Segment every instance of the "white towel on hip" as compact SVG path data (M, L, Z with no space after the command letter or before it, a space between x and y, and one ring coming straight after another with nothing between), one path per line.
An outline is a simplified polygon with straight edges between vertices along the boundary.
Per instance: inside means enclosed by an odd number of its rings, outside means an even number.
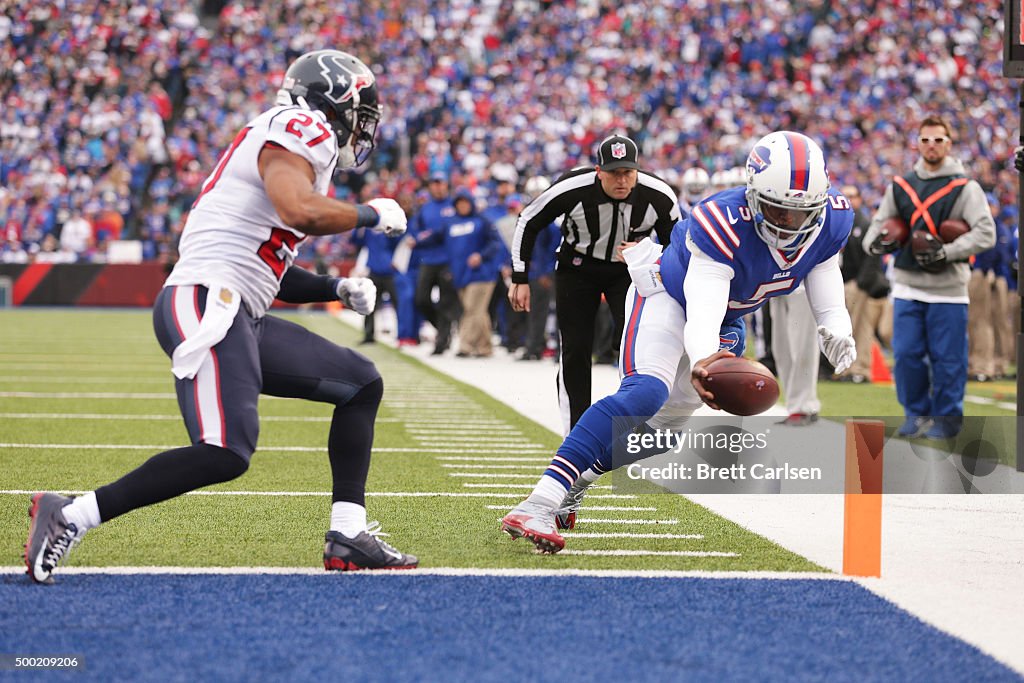
M172 372L179 379L191 379L195 377L203 363L210 354L210 349L221 341L227 334L239 309L241 298L237 292L220 285L208 285L205 310L197 330L174 349L172 356Z

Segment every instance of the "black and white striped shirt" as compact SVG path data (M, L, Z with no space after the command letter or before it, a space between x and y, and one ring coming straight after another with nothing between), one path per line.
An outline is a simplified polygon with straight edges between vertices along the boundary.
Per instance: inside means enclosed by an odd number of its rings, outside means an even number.
M661 243L667 246L672 228L681 216L674 190L659 177L639 170L637 185L624 200L615 200L604 192L593 167L581 167L566 173L522 210L516 225L512 248L513 283L524 284L528 282L529 264L537 235L546 226L563 216L561 250L571 249L579 254L603 261L612 261L618 244L624 241L638 241L655 231Z

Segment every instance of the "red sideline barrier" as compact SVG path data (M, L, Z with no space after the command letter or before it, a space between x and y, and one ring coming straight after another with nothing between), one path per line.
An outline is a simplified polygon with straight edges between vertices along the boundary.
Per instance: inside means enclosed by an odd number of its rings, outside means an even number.
M88 287L74 303L85 306L128 306L151 307L168 274L167 268L164 264L154 262L138 264L109 264L99 272Z
M13 282L13 305L25 305L151 307L163 285L169 272L166 265L154 261L137 264L0 264L0 276L10 277ZM332 265L342 274L347 274L353 265L353 261L342 261ZM295 306L275 301L274 308L289 308ZM299 264L308 268L310 264Z

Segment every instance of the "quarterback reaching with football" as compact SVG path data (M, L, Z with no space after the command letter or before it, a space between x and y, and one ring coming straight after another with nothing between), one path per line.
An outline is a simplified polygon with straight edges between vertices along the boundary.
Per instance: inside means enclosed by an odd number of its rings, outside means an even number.
M746 162L746 186L727 189L696 203L687 219L676 224L667 250L646 240L624 253L634 283L627 296L626 321L620 350L620 386L617 392L590 406L566 438L529 497L505 516L500 527L514 538L525 537L544 553L559 552L566 542L557 529L574 527L576 513L588 487L604 472L621 463L612 463L613 419L634 416L653 416L638 428L679 430L702 402L717 410L713 395L700 384L713 360L742 352L742 342L723 349L727 330L735 330L740 317L760 308L771 297L789 295L803 282L818 326L819 346L839 373L856 359L851 322L846 307L838 255L852 228L853 212L845 197L831 186L821 148L800 132L777 131L757 141Z
M406 230L406 214L393 199L380 198L358 205L326 197L335 169L356 167L370 156L381 111L375 77L367 65L349 53L325 49L301 55L287 69L274 106L248 123L238 134L205 181L185 224L180 244L180 258L154 303L153 322L158 342L171 360L179 405L192 445L159 453L118 480L74 499L47 492L33 495L25 560L31 579L47 583L56 567L88 530L136 508L166 500L201 487L231 480L246 472L259 434L258 394L325 402L334 406L327 448L333 479L332 506L324 553L324 568L338 570L416 567L418 558L400 552L379 538L376 527L367 525L364 497L376 416L384 383L371 360L354 351L334 344L300 326L266 314L275 298L293 303L339 300L363 315L372 313L376 292L370 279L319 276L293 265L298 244L310 235L329 235L364 227L397 236Z

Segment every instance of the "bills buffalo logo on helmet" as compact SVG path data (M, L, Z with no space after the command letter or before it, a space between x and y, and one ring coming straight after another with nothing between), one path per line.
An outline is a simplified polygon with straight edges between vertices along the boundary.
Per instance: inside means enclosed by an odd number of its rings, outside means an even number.
M767 169L770 163L770 149L765 146L757 146L750 154L748 158L748 167L756 174L761 172Z
M616 159L621 159L627 156L626 144L622 143L613 143L610 148L610 152L612 157Z

